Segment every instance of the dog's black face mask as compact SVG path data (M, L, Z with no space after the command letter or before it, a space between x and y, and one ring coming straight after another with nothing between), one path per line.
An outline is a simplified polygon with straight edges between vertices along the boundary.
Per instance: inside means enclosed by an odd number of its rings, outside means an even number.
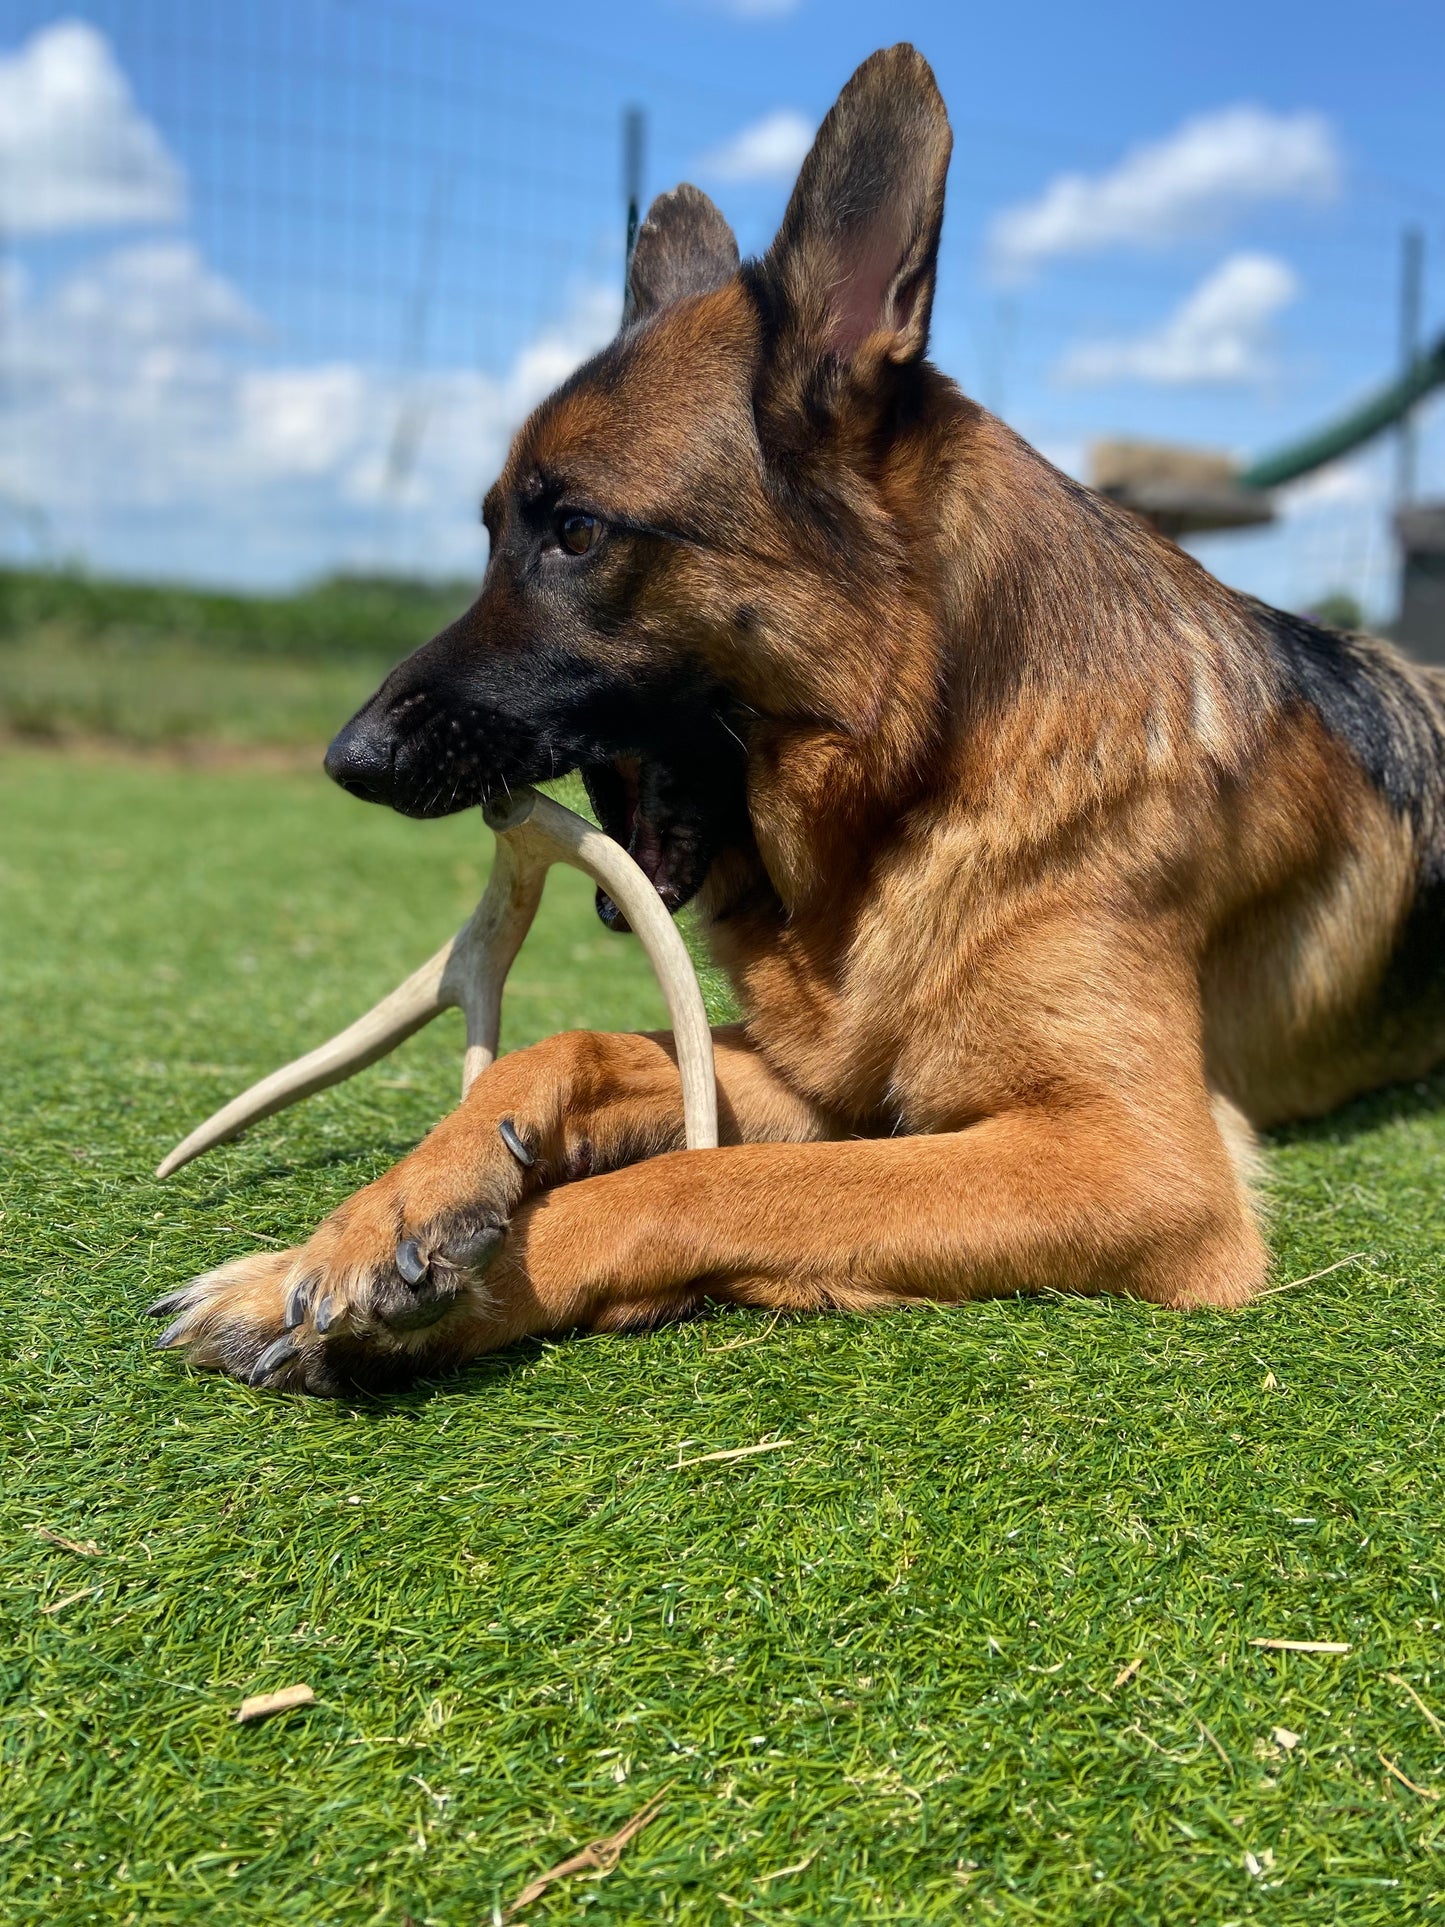
M579 769L604 829L629 849L671 910L692 898L722 851L753 844L746 799L747 706L734 700L714 665L737 661L728 648L745 597L711 579L708 565L735 535L739 479L759 468L748 360L736 322L721 354L705 328L665 326L690 297L723 287L738 270L737 247L725 220L697 190L683 186L655 202L636 239L622 333L540 406L520 432L483 510L492 547L482 593L467 614L401 664L331 746L325 767L349 791L419 818L445 814Z
M662 655L627 637L627 605L647 567L627 533L597 523L596 556L571 552L557 541L556 506L500 516L494 512L494 549L481 597L463 617L401 663L330 745L325 769L348 792L418 818L441 816L490 801L517 787L580 771L602 827L631 852L671 911L697 893L718 853L748 840L742 722L725 690L678 654ZM615 907L599 894L599 914L616 924Z

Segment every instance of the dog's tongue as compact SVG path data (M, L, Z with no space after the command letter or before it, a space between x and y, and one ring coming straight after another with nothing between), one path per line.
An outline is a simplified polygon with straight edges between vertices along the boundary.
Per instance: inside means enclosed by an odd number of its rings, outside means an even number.
M670 883L667 872L667 860L661 837L655 826L638 811L635 815L628 847L629 853L642 870L669 908Z
M670 912L678 906L678 893L669 874L668 856L657 828L634 807L627 848L629 854L641 869ZM606 892L598 889L598 910L604 922L611 928L620 932L627 932L631 927Z

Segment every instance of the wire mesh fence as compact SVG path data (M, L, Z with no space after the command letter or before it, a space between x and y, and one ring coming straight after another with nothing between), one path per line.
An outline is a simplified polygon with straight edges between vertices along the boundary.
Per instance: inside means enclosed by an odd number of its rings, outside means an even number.
M621 253L616 117L555 85L546 100L530 92L531 51L458 20L384 7L198 8L157 0L93 6L86 22L36 22L11 61L12 92L23 96L30 138L4 140L5 309L0 359L7 451L3 463L7 551L136 572L280 582L325 566L429 572L471 570L480 552L475 505L511 421L616 321Z
M474 577L485 553L475 507L520 416L617 325L624 249L623 118L634 103L646 111L645 185L652 190L695 173L726 133L744 126L796 147L799 115L783 113L765 71L750 92L651 68L634 50L582 48L514 8L488 15L427 0L257 0L244 7L197 7L188 0L88 0L83 17L57 14L53 0L0 1L0 561L252 586L287 585L330 571ZM1005 292L989 281L983 241L1022 152L1039 176L1106 163L1118 143L990 123L984 102L954 102L958 138L936 321L938 359L1064 464L1084 468L1089 434L1110 432L1119 398L1068 393L1051 375L1071 337L1117 328L1122 291L1165 294L1167 266L1146 258L1075 264L1070 281ZM1383 502L1348 525L1326 513L1206 551L1207 559L1296 605L1328 586L1353 587L1378 606L1391 559ZM1339 270L1310 296L1331 340L1388 356L1394 321L1389 297L1366 286L1361 265L1391 258L1399 210L1376 183L1334 237ZM785 169L763 177L714 172L745 252L765 245L786 191ZM1136 430L1153 405L1143 390L1129 401Z

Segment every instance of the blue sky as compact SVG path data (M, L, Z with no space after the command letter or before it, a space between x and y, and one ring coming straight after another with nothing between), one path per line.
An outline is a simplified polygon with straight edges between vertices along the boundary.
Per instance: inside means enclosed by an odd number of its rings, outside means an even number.
M629 101L648 110L650 189L693 177L720 201L750 251L772 235L802 143L857 60L885 41L911 37L935 64L956 136L934 343L935 359L1063 465L1084 473L1092 437L1128 433L1257 454L1324 421L1393 368L1400 231L1410 221L1426 232L1426 337L1445 327L1445 16L1439 6L1223 5L1198 15L1136 4L968 9L793 0L639 0L561 15L430 0L262 0L212 10L161 0L68 7L0 0L0 427L0 544L132 571L268 584L343 564L473 572L482 558L474 510L515 418L613 325L620 263L618 120ZM1393 450L1381 448L1299 490L1274 530L1199 545L1227 578L1294 606L1344 585L1387 614L1393 573L1387 523ZM1421 427L1421 483L1445 495L1445 424L1438 404Z

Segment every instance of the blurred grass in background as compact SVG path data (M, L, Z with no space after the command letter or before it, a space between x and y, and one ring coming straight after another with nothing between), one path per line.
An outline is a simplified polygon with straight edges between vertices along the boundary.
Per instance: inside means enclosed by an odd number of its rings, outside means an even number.
M93 578L77 572L0 570L0 735L45 744L100 740L155 750L309 750L324 744L372 692L392 665L463 613L479 585L372 575L334 575L286 596L261 596ZM1360 627L1362 614L1347 596L1326 597L1311 614L1331 626Z
M265 597L93 579L80 574L0 570L0 734L53 743L94 737L146 747L198 745L308 747L323 744L376 686L390 666L459 615L475 594L475 585L357 576L332 577L288 596Z

